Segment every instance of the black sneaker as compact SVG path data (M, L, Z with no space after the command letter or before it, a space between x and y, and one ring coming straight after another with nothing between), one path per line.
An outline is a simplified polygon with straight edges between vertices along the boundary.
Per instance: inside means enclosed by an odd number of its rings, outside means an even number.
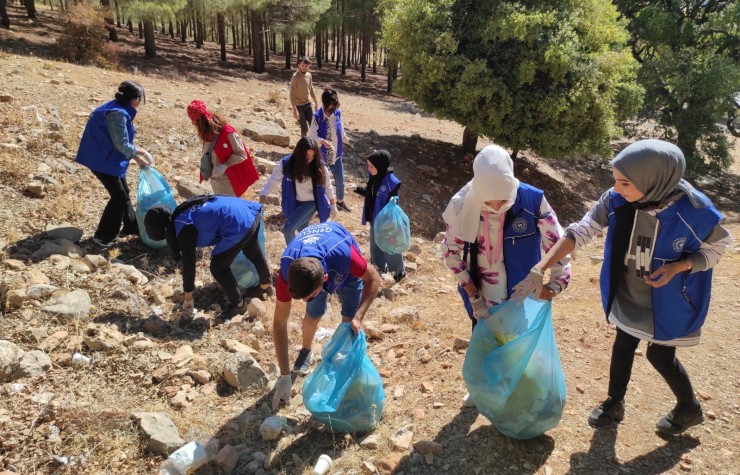
M242 306L230 305L223 311L219 314L217 318L221 320L227 320L241 314L242 315L247 312L247 305L246 301L242 300Z
M606 426L611 424L614 422L620 422L624 419L625 411L624 401L616 401L609 397L590 413L588 418L588 422L591 426L598 427Z
M115 239L111 241L103 241L97 237L93 237L92 240L95 244L103 248L110 248L116 245L115 240Z
M293 367L293 372L304 375L308 374L310 369L310 365L312 361L312 354L311 350L302 348L299 352Z
M394 279L396 283L397 283L403 280L406 276L406 272L404 271L403 271L399 274L397 274L393 276Z
M670 412L664 417L657 422L656 427L659 433L665 435L676 435L680 434L689 428L696 425L703 423L704 419L701 404L679 404Z
M336 204L338 209L347 212L352 212L352 209L343 201L338 201Z

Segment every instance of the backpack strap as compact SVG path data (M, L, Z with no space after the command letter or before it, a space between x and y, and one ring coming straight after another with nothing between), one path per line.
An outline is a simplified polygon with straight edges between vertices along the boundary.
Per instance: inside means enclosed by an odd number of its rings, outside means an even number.
M478 246L477 242L465 242L463 249L463 261L468 261L468 254L470 254L469 265L468 271L471 279L477 288L480 288L481 281L480 280L478 262Z

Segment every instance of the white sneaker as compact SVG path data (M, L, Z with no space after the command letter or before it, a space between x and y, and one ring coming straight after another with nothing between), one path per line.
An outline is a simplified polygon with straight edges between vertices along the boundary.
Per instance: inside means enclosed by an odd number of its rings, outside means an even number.
M469 407L476 407L476 405L473 399L471 398L469 393L465 393L467 394L463 397L462 403L462 407L468 408Z

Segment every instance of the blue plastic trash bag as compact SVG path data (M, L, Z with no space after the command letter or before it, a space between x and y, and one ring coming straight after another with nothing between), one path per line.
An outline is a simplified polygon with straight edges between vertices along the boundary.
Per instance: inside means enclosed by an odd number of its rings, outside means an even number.
M373 229L375 241L379 248L384 252L388 254L400 254L405 252L411 247L411 238L409 218L398 205L398 197L394 196L390 200L386 206L378 213L373 222Z
M481 414L487 417L499 432L516 439L531 439L557 426L562 416L566 398L565 379L556 345L552 322L551 302L542 302L528 298L521 306L509 301L492 308L487 319L479 321L474 330L466 355L463 367L463 377L472 398Z
M253 263L240 251L231 263L230 268L236 279L240 289L245 290L257 286L259 283L259 276ZM260 228L258 236L258 241L263 253L266 255L265 248L264 221L263 218L260 223Z
M170 187L164 177L152 166L149 166L140 170L137 196L136 215L138 225L141 238L144 244L152 248L161 248L167 245L165 240L158 241L154 241L148 237L144 224L144 216L152 207L161 205L167 207L173 212L177 205Z
M316 419L326 425L334 432L361 432L373 430L381 419L384 403L383 382L378 372L368 357L365 336L361 330L355 337L350 323L342 323L335 331L331 340L323 349L323 359L314 371L305 381L302 392L305 407Z

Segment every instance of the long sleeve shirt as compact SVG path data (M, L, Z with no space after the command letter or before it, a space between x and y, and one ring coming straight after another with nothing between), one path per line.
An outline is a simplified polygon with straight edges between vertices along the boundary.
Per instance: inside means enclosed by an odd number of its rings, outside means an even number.
M312 76L310 72L303 73L300 71L296 71L293 75L290 82L290 101L292 107L301 106L310 103L309 94L313 99L314 103L318 104L312 81Z
M281 186L283 178L283 168L279 162L269 177L264 184L262 189L259 194L262 196L268 196L276 187ZM302 181L295 181L296 193L296 197L297 201L314 201L313 182L308 178ZM324 175L326 178L325 189L327 197L331 203L335 198L335 192L330 179L330 173L326 165L321 164L324 168Z
M245 149L237 133L233 132L227 135L229 142L233 151L232 155L222 164L230 167L248 159ZM225 173L219 176L211 176L210 180L215 195L234 196L234 191L227 175ZM211 160L214 168L220 164L217 156L215 152L211 154ZM202 152L205 153L209 151L211 146L211 142L205 142L203 146Z
M130 140L126 126L127 122L126 116L120 111L115 110L107 113L105 119L106 126L114 146L118 152L122 153L127 158L130 160L135 154L137 149Z

